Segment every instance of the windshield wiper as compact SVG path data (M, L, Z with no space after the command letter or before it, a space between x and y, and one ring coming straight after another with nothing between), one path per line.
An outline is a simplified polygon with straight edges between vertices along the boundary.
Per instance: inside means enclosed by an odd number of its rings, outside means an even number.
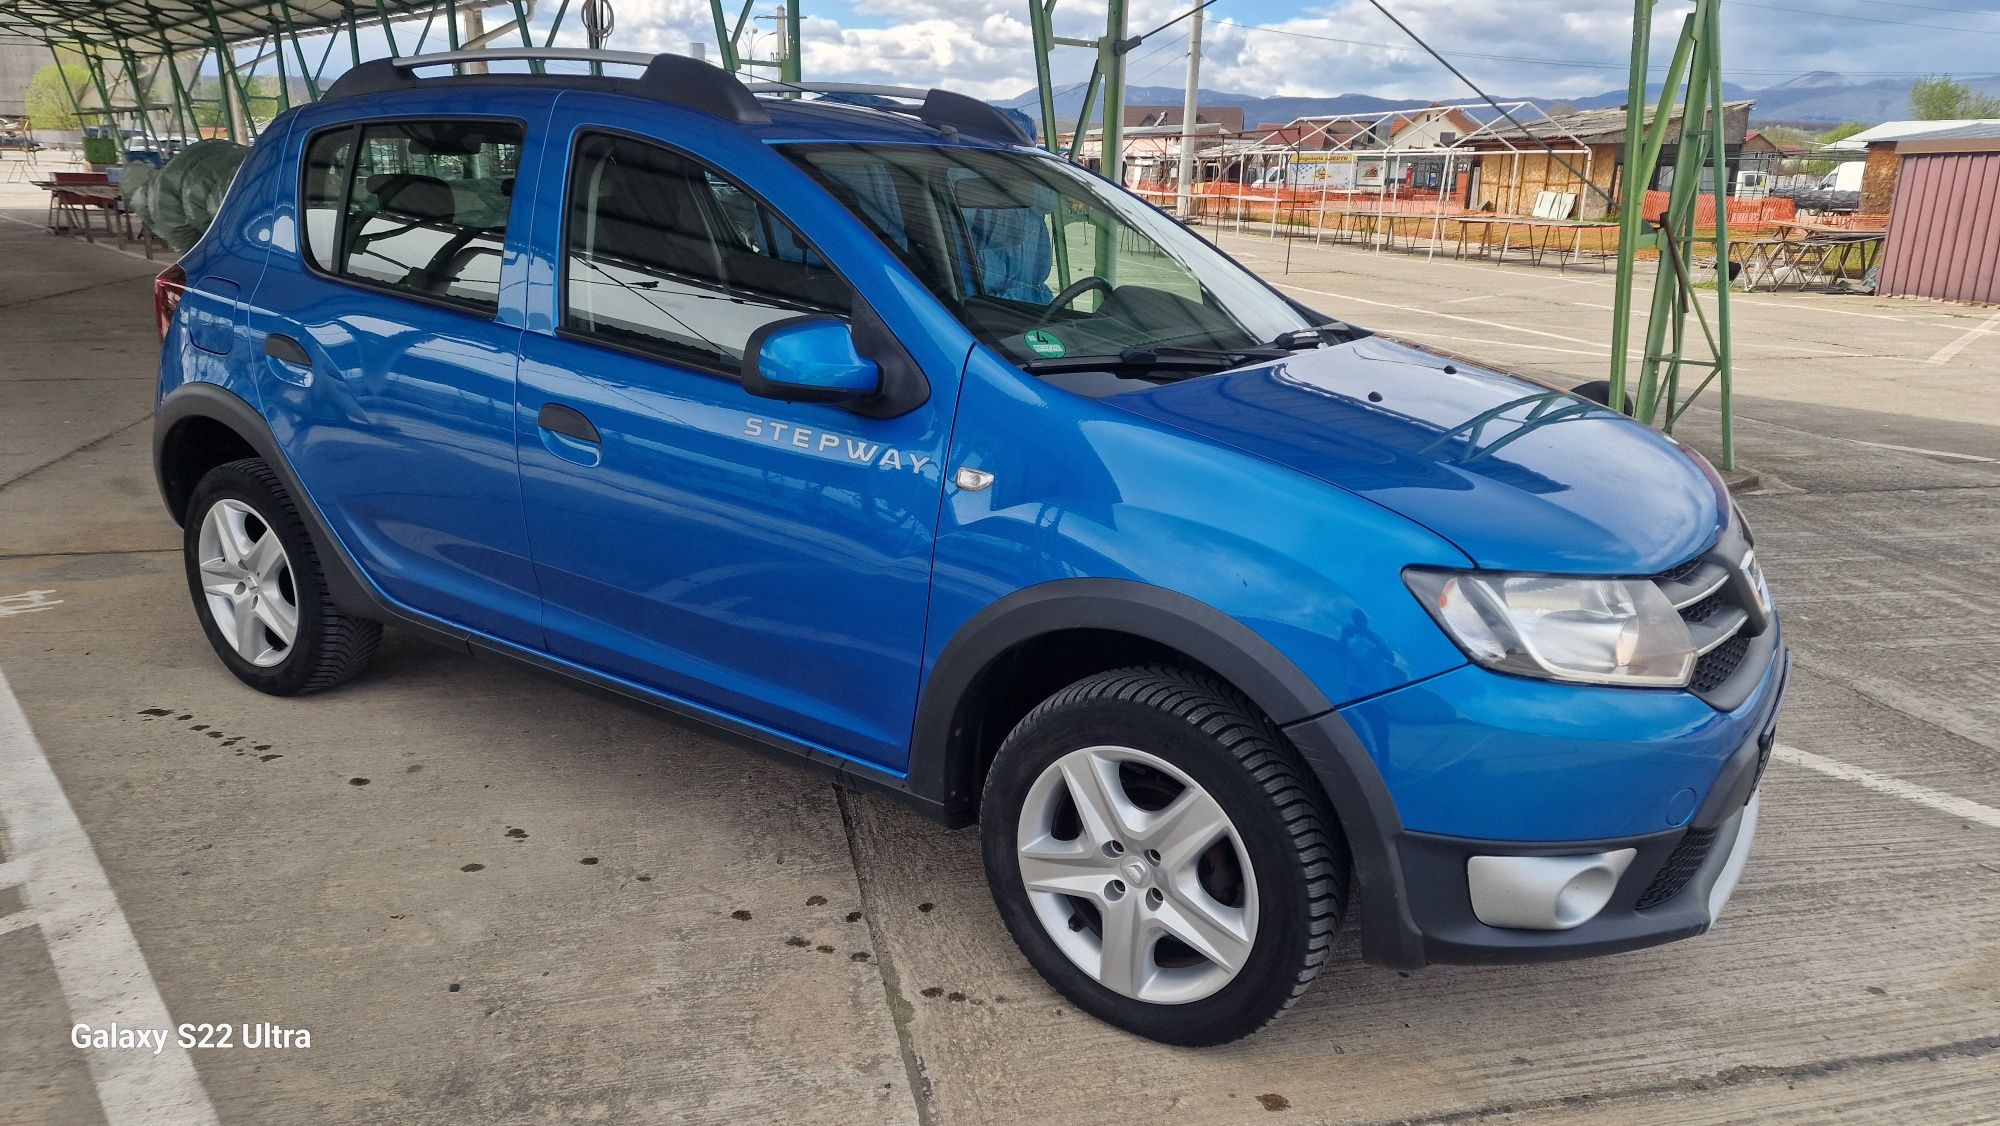
M1023 370L1036 374L1060 372L1137 370L1146 371L1175 368L1187 370L1191 375L1214 370L1214 359L1206 356L1158 355L1143 349L1128 349L1116 354L1076 355L1030 360L1019 363Z
M1179 368L1188 377L1261 362L1286 358L1291 352L1264 346L1255 346L1237 349L1210 349L1172 345L1130 346L1115 354L1079 355L1032 360L1021 363L1022 369L1035 374L1084 371L1136 371L1150 373Z
M1366 331L1339 321L1333 321L1310 328L1291 330L1280 334L1262 347L1283 350L1287 352L1297 351L1330 343L1344 343L1369 335Z
M1130 346L1119 352L1119 358L1124 362L1140 365L1171 359L1220 360L1234 364L1239 364L1286 358L1290 350L1279 346L1262 345L1239 348L1206 348L1168 344Z

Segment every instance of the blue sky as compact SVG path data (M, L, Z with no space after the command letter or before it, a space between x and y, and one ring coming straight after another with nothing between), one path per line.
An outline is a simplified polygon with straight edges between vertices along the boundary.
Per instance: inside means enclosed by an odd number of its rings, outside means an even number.
M1944 72L1966 76L2000 73L2000 0L1724 0L1724 44L1730 79L1750 88L1769 86L1806 71L1835 70L1856 81ZM1202 86L1257 95L1323 95L1358 92L1388 97L1463 98L1467 92L1364 0L1339 0L1307 6L1285 0L1220 0L1207 9ZM946 86L991 99L1011 97L1034 87L1025 0L803 0L804 72L810 79ZM1395 13L1496 96L1575 97L1623 86L1630 41L1630 0L1385 0ZM610 46L621 49L686 51L697 40L716 58L708 0L613 0L617 20ZM1134 50L1128 82L1180 87L1188 54L1185 21ZM1103 28L1103 0L1059 0L1057 33L1093 37ZM1130 31L1142 33L1186 11L1193 0L1132 0ZM1689 4L1667 2L1654 18L1659 69ZM1058 52L1057 81L1080 82L1091 67L1090 52L1068 47ZM767 32L746 41L753 55L769 55L774 38ZM582 43L573 2L563 43ZM543 12L553 12L561 0L539 0ZM491 24L507 18L507 9L492 9ZM415 34L398 30L406 52Z

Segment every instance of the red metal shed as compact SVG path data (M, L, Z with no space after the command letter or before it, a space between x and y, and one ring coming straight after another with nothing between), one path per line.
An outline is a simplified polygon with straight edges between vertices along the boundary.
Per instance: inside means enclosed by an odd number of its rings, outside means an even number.
M1877 291L1886 295L1915 296L1976 303L2000 304L2000 123L1972 123L1917 135L1896 145L1901 161Z

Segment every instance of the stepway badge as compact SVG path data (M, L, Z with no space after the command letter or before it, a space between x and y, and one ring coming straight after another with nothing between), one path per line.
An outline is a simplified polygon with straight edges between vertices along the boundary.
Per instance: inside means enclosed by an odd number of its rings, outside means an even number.
M1026 332L1024 339L1029 348L1039 356L1051 358L1063 357L1066 353L1066 346L1054 335L1044 330L1036 329Z

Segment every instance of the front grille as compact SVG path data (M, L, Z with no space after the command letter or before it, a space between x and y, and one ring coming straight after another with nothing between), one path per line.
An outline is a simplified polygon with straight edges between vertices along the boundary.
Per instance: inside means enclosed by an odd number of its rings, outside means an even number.
M1730 680L1741 665L1748 653L1750 642L1748 638L1739 633L1698 659L1690 684L1691 690L1699 694L1714 691Z
M1724 591L1719 591L1681 610L1680 614L1683 620L1691 624L1704 622L1723 609L1736 604L1735 599L1727 593L1726 587Z
M1745 574L1738 547L1721 547L1657 575L1652 579L1676 606L1699 652L1688 689L1705 699L1718 695L1727 700L1731 695L1727 688L1743 667L1752 648L1751 638L1766 629L1759 607L1746 603L1745 580L1755 584L1755 573Z
M1703 557L1696 557L1655 577L1656 581L1669 583L1678 582L1688 577L1703 566L1704 561Z
M1635 904L1636 909L1645 909L1665 903L1680 892L1705 862L1717 836L1716 829L1689 829L1657 873L1652 882Z

